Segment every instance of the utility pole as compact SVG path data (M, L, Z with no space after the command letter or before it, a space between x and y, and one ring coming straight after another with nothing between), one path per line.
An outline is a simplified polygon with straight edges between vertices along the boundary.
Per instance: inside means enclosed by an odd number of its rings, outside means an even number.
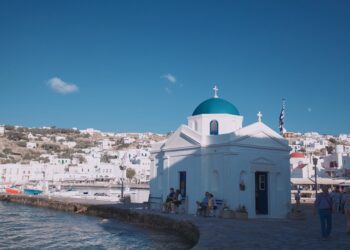
M317 177L317 166L316 168L318 160L315 156L313 159L313 160L315 175L314 173L315 179L315 185L316 195L315 199L317 196L318 192Z

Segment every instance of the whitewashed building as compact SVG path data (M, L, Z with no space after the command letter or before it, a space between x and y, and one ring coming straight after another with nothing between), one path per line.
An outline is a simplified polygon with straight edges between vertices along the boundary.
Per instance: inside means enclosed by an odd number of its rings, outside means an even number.
M32 163L30 164L4 164L0 165L0 183L25 184L24 183L31 181L36 181L41 180L44 178L43 169L43 165L36 163Z
M35 136L30 132L27 137L28 137L29 140L35 140L38 138Z
M34 149L37 148L37 143L33 142L27 142L26 144L26 148L30 149Z
M246 206L249 218L260 217L282 218L286 216L290 207L290 172L289 155L290 149L287 140L270 128L261 121L262 113L257 114L259 121L243 128L243 117L234 105L227 101L218 97L217 93L218 89L214 88L215 93L214 97L202 102L188 119L188 125L181 125L165 142L154 144L151 152L152 156L150 190L151 196L161 196L165 200L170 188L180 189L183 196L187 196L189 213L196 213L196 201L202 200L205 191L209 191L218 199L223 199L233 210L240 205Z
M131 143L135 142L135 138L131 137L124 137L123 139L123 143L126 144L133 144Z
M68 147L69 148L73 148L78 144L74 141L66 141L62 143L63 145Z
M336 145L335 153L323 157L323 161L322 165L328 175L333 177L337 176L340 177L344 176L349 177L350 175L350 156L345 150L345 146L341 145Z
M5 127L2 125L0 125L0 136L3 136L5 132Z
M101 132L100 130L96 130L92 128L88 128L84 130L81 130L79 131L83 134L87 134L92 135L101 133Z
M307 158L306 158L304 154L300 152L293 152L290 156L290 162L291 174L291 178L310 178L314 176L312 168L310 170L310 160Z
M103 139L98 142L101 148L101 149L106 150L107 150L111 149L113 144L114 144L114 142L106 138L104 139Z

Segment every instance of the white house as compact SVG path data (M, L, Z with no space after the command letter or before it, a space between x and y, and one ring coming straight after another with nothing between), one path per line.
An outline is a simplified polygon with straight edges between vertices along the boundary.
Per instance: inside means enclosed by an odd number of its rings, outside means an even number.
M74 148L75 147L77 143L74 141L66 141L62 143L64 145L68 147L69 148Z
M123 143L126 144L133 144L131 143L135 142L135 138L131 137L124 137L123 139Z
M113 144L114 144L114 142L106 138L104 139L103 139L99 141L100 147L101 149L106 150L111 149Z
M60 158L56 155L48 155L49 161L50 159L50 164L55 165L59 165L66 166L70 164L71 164L71 160L67 158Z
M312 176L313 176L314 171L312 169L312 164L310 170L310 163L308 158L306 158L304 154L300 152L293 152L290 156L290 162L291 174L291 178L309 178Z
M28 135L28 139L31 140L35 140L38 138L35 136L30 132Z
M187 196L189 213L196 213L196 201L202 200L204 192L208 191L218 199L224 199L227 205L234 209L241 205L246 206L249 218L260 217L282 218L287 215L290 205L290 174L289 155L290 149L287 140L270 128L261 121L262 114L258 112L258 122L257 122L243 128L243 118L235 106L229 102L218 97L217 93L218 89L214 87L215 97L202 102L188 119L188 124L180 126L166 141L154 144L151 153L151 169L150 192L152 196L161 196L165 200L170 188L180 189L183 196Z
M350 175L350 156L346 153L345 148L343 145L336 145L336 148L335 153L323 157L323 163L322 165L326 172L328 172L332 177L337 176L345 176L349 177Z
M92 128L88 128L84 130L80 130L81 133L86 134L93 135L97 133L101 133L101 131L100 130L96 130Z
M55 141L58 142L63 141L61 142L66 141L66 137L64 136L55 136Z
M0 136L3 136L5 132L5 127L2 125L0 125Z
M26 148L30 149L34 149L37 148L37 143L33 142L27 142L26 144Z
M30 181L35 181L42 180L44 177L43 166L40 164L36 163L33 163L29 164L4 164L0 165L0 183L5 183L22 184L26 183Z

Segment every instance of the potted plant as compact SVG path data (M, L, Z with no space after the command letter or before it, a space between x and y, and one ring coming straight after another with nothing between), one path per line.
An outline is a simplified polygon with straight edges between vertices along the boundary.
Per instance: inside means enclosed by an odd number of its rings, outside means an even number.
M235 212L235 217L238 219L248 219L248 213L246 207L243 205L239 205Z
M230 207L225 203L222 210L221 215L222 218L230 219L228 218L234 218L234 211L230 209Z

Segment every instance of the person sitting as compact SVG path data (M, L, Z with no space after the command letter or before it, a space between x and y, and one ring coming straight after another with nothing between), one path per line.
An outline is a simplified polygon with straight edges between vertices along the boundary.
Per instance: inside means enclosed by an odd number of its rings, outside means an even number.
M209 199L209 192L205 192L205 195L202 201L200 202L198 201L196 202L198 207L197 210L197 215L206 216L207 216L207 212Z
M217 208L217 204L216 206L215 200L213 194L209 193L208 200L208 207L206 213L207 216L212 215L214 216L214 210L218 209Z
M182 196L181 198L181 193L179 189L177 189L174 196L173 200L171 204L171 212L174 213L175 213L176 208L179 207L180 203L181 205Z
M163 211L168 212L172 211L171 210L171 205L174 199L175 195L175 193L174 188L170 188L170 192L167 197L165 203L163 205Z

